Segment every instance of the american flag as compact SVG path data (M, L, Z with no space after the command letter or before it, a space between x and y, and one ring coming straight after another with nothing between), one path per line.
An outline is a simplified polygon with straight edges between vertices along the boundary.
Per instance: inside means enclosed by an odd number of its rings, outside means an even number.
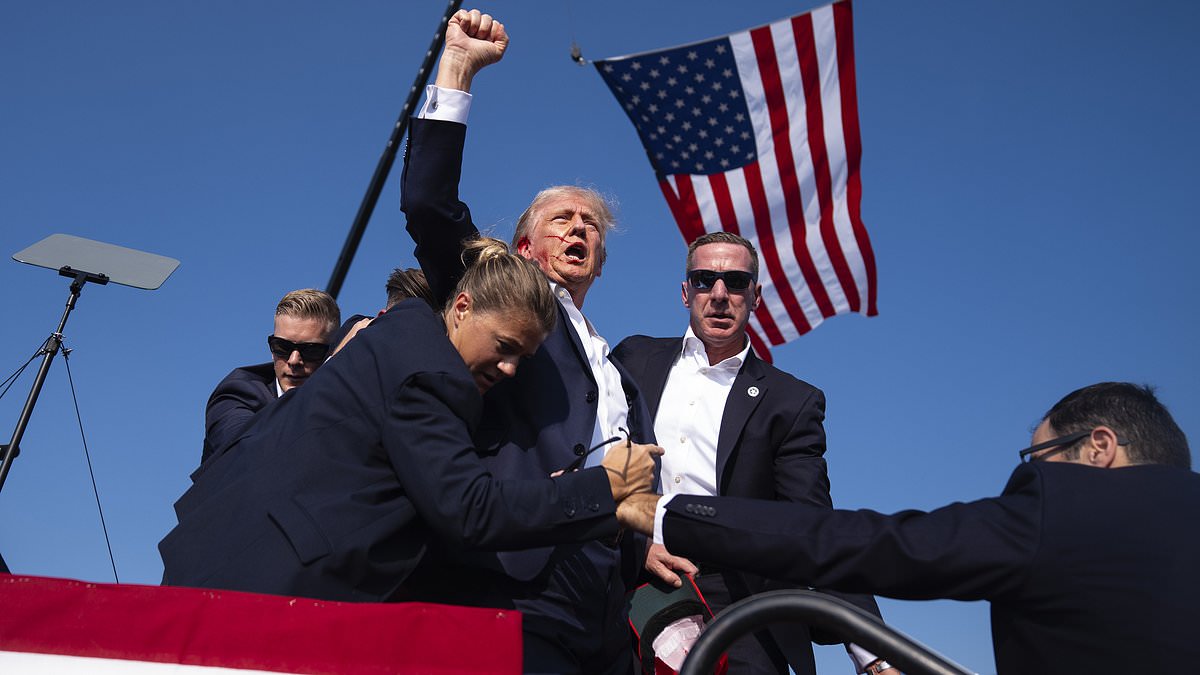
M694 44L594 62L596 67L635 125L677 224L688 244L706 232L728 231L750 239L759 250L763 301L747 325L754 351L769 359L767 344L780 345L805 333L832 315L850 312L877 315L875 259L860 214L861 190L859 171L861 152L855 87L851 5L848 0L761 27Z

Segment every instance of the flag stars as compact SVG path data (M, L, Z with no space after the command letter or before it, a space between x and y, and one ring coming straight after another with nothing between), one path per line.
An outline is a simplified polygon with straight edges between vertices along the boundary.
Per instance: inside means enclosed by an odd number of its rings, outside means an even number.
M681 124L681 128L685 131L689 131L692 127L691 123L686 121Z
M715 50L717 54L725 54L727 50L725 44L721 43L716 46Z
M690 96L695 94L695 90L692 86L687 86L684 90L686 94Z
M676 69L678 73L683 74L687 74L688 70L687 66L683 64L680 64Z
M701 98L702 103L706 104L706 105L711 103L712 99L710 95L705 94Z
M676 108L683 108L685 104L683 100L681 99L676 99L675 104Z
M704 112L698 107L694 107L693 106L692 111L693 116L699 117Z
M642 67L640 62L638 61L633 61L630 66L632 70L637 71L639 71Z
M667 56L663 55L665 56L660 57L659 61L660 65L665 66L670 64L670 60Z
M709 68L714 68L716 64L714 59L710 58L709 58L705 60L705 66Z
M697 83L701 83L705 81L705 76L701 73L696 73L693 78Z
M667 98L667 92L664 90L659 90L656 94L658 98L663 99Z
M622 80L626 82L630 82L633 78L632 75L627 72L622 75Z
M660 77L660 71L657 69L651 69L649 72L649 76L653 78L657 78Z
M726 78L730 78L734 75L732 69L727 68L722 71L722 76Z
M669 87L673 87L677 85L678 81L675 77L670 77L667 79L667 83Z
M646 81L642 81L639 86L641 90L646 91L650 89L651 87L650 83Z
M698 135L701 139L706 139L709 135L707 131L703 129L699 130Z
M687 58L692 61L694 61L699 58L698 53L695 51L689 51L687 55Z

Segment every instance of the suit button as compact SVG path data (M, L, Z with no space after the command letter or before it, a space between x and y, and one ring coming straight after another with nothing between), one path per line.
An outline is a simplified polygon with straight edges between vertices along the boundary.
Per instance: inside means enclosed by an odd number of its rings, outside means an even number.
M597 393L594 391L588 391L585 396L585 401L588 403L594 403L597 399Z
M716 511L715 507L709 506L705 506L706 511L706 515L711 516L709 517L714 516L716 515Z
M588 509L593 512L597 512L599 509L599 504L596 502L592 502L588 504Z
M564 505L564 510L565 514L569 517L573 517L576 512L576 508L574 500L567 500Z
M582 444L576 444L573 449L574 454L577 456L582 456L585 454L586 450L585 446Z
M685 510L689 513L695 514L694 513L696 512L696 508L694 504L689 503L685 506Z

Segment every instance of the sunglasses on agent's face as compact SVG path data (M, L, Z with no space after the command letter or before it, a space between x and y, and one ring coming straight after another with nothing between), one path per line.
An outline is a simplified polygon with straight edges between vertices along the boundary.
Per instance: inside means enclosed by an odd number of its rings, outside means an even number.
M735 270L720 272L704 269L688 271L687 278L688 282L694 289L703 291L712 289L718 280L723 280L728 291L743 291L757 280L750 272Z
M324 343L308 342L294 342L271 334L267 339L269 348L273 355L285 360L290 358L292 353L298 351L303 361L310 363L324 360L330 351L330 345Z
M1028 462L1044 460L1052 456L1069 450L1080 441L1091 435L1094 430L1090 429L1058 437L1019 451L1019 457L1022 462ZM1129 446L1128 440L1118 437L1116 441L1118 446Z

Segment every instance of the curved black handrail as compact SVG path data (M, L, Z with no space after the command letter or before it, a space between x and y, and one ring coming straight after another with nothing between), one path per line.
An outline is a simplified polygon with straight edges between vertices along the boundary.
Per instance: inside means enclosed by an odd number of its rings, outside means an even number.
M882 657L908 675L974 675L972 671L953 662L853 605L832 596L805 590L780 590L763 593L734 603L723 611L707 626L684 662L680 675L700 675L712 673L720 656L737 638L773 623L786 622L799 622L821 627Z

